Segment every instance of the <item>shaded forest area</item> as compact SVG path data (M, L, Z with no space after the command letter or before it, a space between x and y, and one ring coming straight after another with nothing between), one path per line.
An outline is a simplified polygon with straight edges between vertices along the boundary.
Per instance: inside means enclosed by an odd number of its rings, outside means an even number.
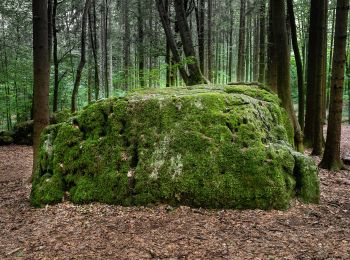
M166 38L157 9L161 2L167 10L176 46L182 45L174 7L169 1L128 1L93 0L83 22L84 1L65 0L61 1L49 0L49 24L51 63L50 92L50 111L70 109L77 69L81 58L81 37L82 23L86 23L85 27L86 65L82 73L80 85L77 95L77 106L81 108L93 100L118 95L123 91L141 87L154 87L179 86L184 84L178 69L191 62L191 58L180 50L181 62L176 62L169 43ZM268 1L197 0L186 2L186 16L200 68L207 79L214 83L223 84L234 81L247 82L257 81L270 84L274 88L273 80L275 65L269 57L273 49ZM0 89L1 93L0 120L1 129L11 129L15 123L31 119L31 113L33 85L32 64L32 28L31 5L28 1L20 1L7 0L0 3L1 46L0 51ZM294 32L288 38L291 57L291 82L293 98L296 110L298 110L298 88L297 63L301 62L303 75L302 86L306 88L310 17L310 0L296 0L294 4L294 14L296 29L287 21L289 32ZM324 69L327 101L329 97L334 40L336 1L329 1L328 11L325 20L327 42L324 49L325 65ZM349 58L348 56L344 96L345 97L343 120L349 119ZM295 35L299 49L299 55L294 54L292 44ZM348 54L350 46L348 42L347 49ZM287 1L290 5L294 1ZM296 57L300 55L301 61Z
M136 88L159 88L201 84L226 84L232 82L259 82L278 94L294 128L296 150L303 151L303 144L313 148L313 154L318 155L322 153L325 143L321 126L326 123L329 110L330 118L329 143L338 143L326 151L328 161L340 156L339 151L332 155L339 147L340 123L350 120L350 81L349 54L350 46L345 37L348 30L348 1L309 1L303 0L291 1L260 0L252 1L179 0L174 1L164 0L131 1L89 0L84 1L62 0L34 1L32 7L28 2L7 0L0 3L1 46L0 53L0 79L1 88L0 127L5 130L11 130L15 124L37 117L38 126L34 128L34 146L42 128L47 124L48 113L69 110L75 112L95 100L116 96L123 96L126 92ZM338 158L332 167L339 167L340 163ZM32 56L34 55L34 78L32 67ZM33 34L34 44L30 41ZM43 87L49 84L49 90Z

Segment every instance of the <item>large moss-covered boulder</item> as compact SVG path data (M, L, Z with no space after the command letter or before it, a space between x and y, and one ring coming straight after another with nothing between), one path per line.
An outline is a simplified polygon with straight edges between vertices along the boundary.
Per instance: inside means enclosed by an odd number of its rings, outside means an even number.
M122 98L105 100L94 103L66 122L49 126L42 135L40 156L32 187L31 200L32 204L38 206L60 202L64 198L76 203L86 203L95 201L125 205L148 205L156 203L212 208L234 208L287 209L293 197L299 196L305 202L317 203L319 199L319 182L316 166L312 159L294 151L291 145L293 138L292 129L285 112L279 105L279 99L273 94L254 86L225 86L219 87L198 86L189 88L142 90L133 92Z

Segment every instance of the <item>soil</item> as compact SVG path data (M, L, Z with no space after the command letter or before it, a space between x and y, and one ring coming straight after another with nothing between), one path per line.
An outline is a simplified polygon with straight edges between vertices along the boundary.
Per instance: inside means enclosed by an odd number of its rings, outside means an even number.
M12 259L16 258L31 259L160 259L168 258L175 259L267 258L306 259L344 258L350 260L350 171L331 172L320 169L321 189L321 205L306 205L296 201L289 211L273 211L249 210L245 211L192 209L187 207L174 208L164 205L151 208L110 206L97 203L88 205L74 205L68 202L39 209L32 208L27 201L31 190L28 181L31 175L32 161L32 148L23 146L0 147L0 259ZM350 156L350 126L344 126L342 136L342 153L344 157Z

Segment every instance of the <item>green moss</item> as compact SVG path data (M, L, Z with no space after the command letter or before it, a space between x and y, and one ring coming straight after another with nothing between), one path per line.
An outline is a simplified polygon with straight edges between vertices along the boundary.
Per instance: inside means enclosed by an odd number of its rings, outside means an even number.
M94 201L124 205L147 205L157 203L213 208L237 208L286 209L297 192L306 202L315 202L319 194L316 189L318 185L314 170L315 164L306 157L303 161L291 149L292 135L285 111L280 107L278 98L267 91L259 88L239 86L219 86L211 87L202 85L188 88L149 89L132 92L123 98L106 100L94 103L74 116L71 121L47 128L42 137L40 157L40 167L36 172L32 195L33 205L42 205L54 202L49 195L55 193L57 198L67 192L67 198L76 203L88 203ZM45 187L43 180L49 176L55 176L56 186Z
M45 204L51 204L61 202L64 195L64 185L62 175L58 173L52 175L48 173L42 176L36 176L33 182L33 187L30 200L32 205L37 206L41 206L45 201Z
M51 117L50 118L50 124L56 124L65 122L69 120L69 119L72 115L71 111L69 109L66 109L53 113Z
M320 190L318 173L318 169L314 162L312 158L311 158L299 153L293 152L294 157L296 162L296 166L294 172L296 178L297 186L297 195L303 202L308 203L319 203L320 197Z

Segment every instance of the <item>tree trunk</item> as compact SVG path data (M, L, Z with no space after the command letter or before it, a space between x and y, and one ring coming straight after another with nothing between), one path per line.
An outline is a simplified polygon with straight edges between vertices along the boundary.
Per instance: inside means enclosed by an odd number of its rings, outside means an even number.
M326 0L312 0L311 3L310 17L309 40L308 52L307 85L306 110L305 125L305 145L313 147L313 154L317 155L321 154L323 147L323 134L322 127L323 129L322 118L322 79L324 76L324 63L323 59L325 58L324 52L325 28L325 14Z
M275 41L277 53L277 77L278 95L282 101L282 105L286 110L288 114L289 118L293 125L294 129L294 138L295 146L298 151L303 151L303 143L301 129L294 112L293 107L291 96L290 75L290 59L286 23L285 2L280 0L271 0L271 9L273 28L274 41Z
M98 49L97 42L98 44L97 37L97 31L96 4L96 0L93 0L93 14L91 14L91 10L90 9L89 16L90 37L90 43L91 41L93 55L94 61L94 71L95 75L94 80L95 96L95 100L98 100L99 98L100 83L99 74L98 53Z
M332 20L331 39L330 48L329 61L327 83L327 92L326 109L330 108L329 107L330 97L331 82L332 66L334 41L335 20L335 13L336 9L335 8L332 12Z
M254 17L253 21L254 25L253 29L254 35L253 54L253 80L254 82L258 82L259 76L259 66L260 48L259 50L260 44L260 33L259 28L260 30L258 15L254 13Z
M129 8L129 0L123 0L123 23L124 27L123 38L123 58L124 62L123 66L124 74L124 90L126 90L129 88L129 84L130 56L130 43L131 45L130 36L131 31L130 33Z
M81 55L80 62L77 69L75 82L74 84L71 103L71 111L72 113L76 112L77 108L77 100L78 92L80 84L82 72L84 68L86 61L86 31L88 14L91 2L91 0L86 0L82 18L81 43Z
M48 34L48 4L47 0L32 0L33 26L33 61L34 77L33 100L33 112L34 122L33 147L34 151L33 172L35 171L40 142L40 136L42 131L49 123L49 57Z
M51 62L52 50L53 32L53 5L52 0L48 0L47 14L48 16L48 43L49 61L49 65Z
M241 0L240 11L240 20L239 35L238 52L237 73L237 81L240 82L244 81L245 77L245 64L246 48L245 44L246 38L246 30L245 26L246 12L246 0Z
M296 63L298 80L298 99L299 113L298 118L300 126L303 131L304 128L304 118L305 100L304 85L303 72L303 68L301 56L298 45L297 33L296 28L295 17L293 5L293 0L287 0L287 5L288 15L290 22L293 49Z
M277 85L277 59L276 54L277 50L276 50L274 37L273 32L272 14L270 13L272 12L271 8L272 4L272 0L270 0L269 3L269 26L268 35L268 50L267 59L266 82L269 88L276 93L278 92Z
M184 0L174 0L175 11L176 13L176 18L178 25L179 30L182 44L185 56L190 61L187 65L189 73L189 80L188 85L194 85L203 83L207 83L203 76L200 70L197 59L193 43L190 29L187 21L187 17L185 9L185 4Z
M228 49L228 81L231 82L233 81L232 75L233 55L233 32L234 20L232 3L229 4L230 20L229 34Z
M266 50L266 0L260 0L260 19L259 23L260 27L260 39L259 64L259 77L258 81L261 83L265 83L265 66L266 58L265 60Z
M138 14L137 18L138 30L138 61L139 77L140 87L145 87L145 83L144 74L145 66L144 59L145 61L144 52L144 30L143 19L144 21L142 2L141 0L138 0L137 4Z
M212 61L213 57L212 50L213 49L212 44L212 0L208 0L208 7L207 20L208 18L207 24L208 30L207 28L208 33L207 54L208 71L207 72L208 80L211 82L213 78L212 67Z
M164 4L163 0L157 0L157 6L161 21L167 40L168 43L172 53L175 63L179 64L181 61L181 59L174 36L171 29L170 20L168 14L168 12ZM187 72L183 66L179 66L179 71L183 80L187 86L189 83L189 76Z
M198 0L196 11L197 24L198 44L199 64L201 72L204 73L204 65L205 59L204 61L205 47L204 48L205 39L205 0Z
M56 22L57 14L57 12L58 0L54 0L53 7L52 19L52 23L53 47L53 51L54 71L54 86L53 107L53 112L57 112L58 110L58 104L59 84L59 70L58 49L57 28Z
M342 118L343 96L344 71L346 56L346 39L348 22L349 0L337 0L336 26L335 29L334 52L331 86L330 106L330 110L328 124L326 145L324 155L320 165L323 168L334 170L339 170L344 167L340 157L340 150L341 128Z
M348 81L347 79L348 96L348 122L350 125L350 54L349 56L350 52L350 40L348 40L348 45L347 56L346 69L347 73L347 77Z

